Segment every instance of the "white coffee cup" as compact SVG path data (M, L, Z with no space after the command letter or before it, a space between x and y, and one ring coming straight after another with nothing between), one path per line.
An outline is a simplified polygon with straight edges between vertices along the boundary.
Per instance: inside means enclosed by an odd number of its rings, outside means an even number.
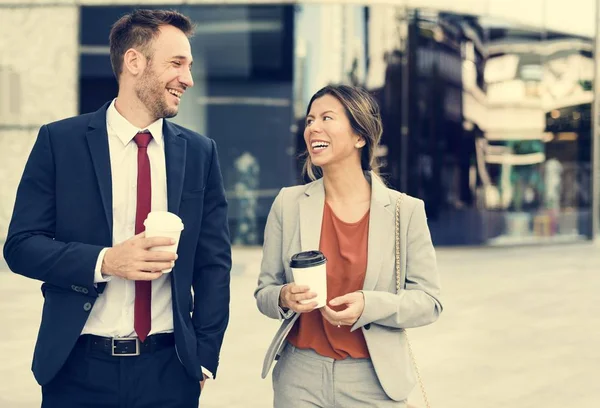
M320 251L315 250L311 251L301 252L292 256L290 266L292 270L294 281L297 285L305 285L309 287L311 292L315 293L317 297L312 299L299 301L303 304L307 304L315 301L318 303L316 308L320 308L326 305L327 297L327 282L326 265L327 259Z
M184 228L182 221L177 215L166 211L151 211L144 222L146 237L166 237L175 239L175 244L164 246L158 246L150 248L151 251L164 251L177 253L177 250L181 232ZM168 273L172 271L172 267L161 272Z

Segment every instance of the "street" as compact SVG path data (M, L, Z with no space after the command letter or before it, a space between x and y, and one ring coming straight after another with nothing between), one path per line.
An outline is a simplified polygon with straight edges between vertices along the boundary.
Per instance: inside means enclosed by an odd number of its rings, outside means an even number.
M600 245L586 243L560 246L509 248L447 248L438 250L438 263L442 278L442 297L445 309L439 321L428 327L408 331L433 408L595 408L600 406L600 387L596 376L600 365L600 310L598 306L600 283ZM232 281L231 319L222 350L217 381L208 381L199 405L203 408L247 408L271 406L272 394L271 381L259 378L263 355L278 324L257 312L253 295L260 264L260 248L235 248ZM0 346L0 408L39 408L40 391L30 370L32 353L39 323L42 301L38 283L2 270L0 274L0 325L3 329ZM417 406L424 407L417 388L409 400Z

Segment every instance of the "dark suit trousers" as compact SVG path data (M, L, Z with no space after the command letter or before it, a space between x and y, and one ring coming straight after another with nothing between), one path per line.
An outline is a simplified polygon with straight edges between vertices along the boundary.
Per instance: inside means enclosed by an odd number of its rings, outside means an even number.
M41 408L197 408L200 394L200 382L188 374L178 359L174 346L133 357L114 357L95 350L89 350L84 343L78 342L64 365L53 380L42 388L43 399Z

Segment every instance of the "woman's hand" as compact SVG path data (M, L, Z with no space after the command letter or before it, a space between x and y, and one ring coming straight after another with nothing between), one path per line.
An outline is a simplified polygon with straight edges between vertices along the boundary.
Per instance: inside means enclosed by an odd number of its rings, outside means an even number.
M343 325L353 326L362 314L365 306L364 296L362 292L354 292L333 299L328 303L332 306L340 306L345 305L345 309L340 311L336 311L326 306L320 309L323 316L328 322L335 326L340 327Z
M303 285L296 285L294 282L286 285L281 289L279 299L279 305L283 308L290 309L298 313L303 313L312 311L319 304L315 301L304 304L299 302L302 300L308 300L316 298L317 294L310 291L310 287Z

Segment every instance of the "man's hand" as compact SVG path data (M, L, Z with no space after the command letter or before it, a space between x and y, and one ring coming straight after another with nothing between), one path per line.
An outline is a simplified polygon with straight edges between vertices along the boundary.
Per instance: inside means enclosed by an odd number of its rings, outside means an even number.
M328 303L332 306L341 306L345 304L346 308L340 311L336 311L326 306L320 309L323 316L328 322L335 326L343 326L341 325L353 326L362 314L365 305L363 292L353 292L333 299Z
M161 271L173 267L174 262L177 258L177 254L171 252L159 251L149 251L151 247L171 245L175 242L172 238L162 237L157 237L145 238L145 233L141 233L133 237L108 249L104 256L101 269L102 274L116 276L129 280L154 280L163 275Z
M280 292L279 303L282 308L290 309L298 313L311 312L318 304L318 302L314 301L304 304L300 303L300 300L308 300L316 298L317 294L309 291L309 287L304 285L297 285L294 283L290 283L283 287Z

